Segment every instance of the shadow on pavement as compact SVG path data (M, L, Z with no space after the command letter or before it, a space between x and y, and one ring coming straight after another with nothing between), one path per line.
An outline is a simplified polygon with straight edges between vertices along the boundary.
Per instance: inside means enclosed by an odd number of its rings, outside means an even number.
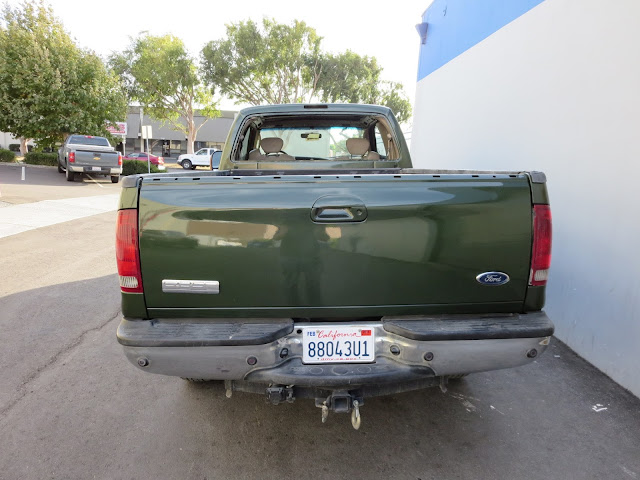
M37 373L22 387L24 396L0 420L0 470L8 478L96 478L355 479L469 479L632 478L640 473L640 401L554 339L547 352L530 365L508 370L475 374L450 387L446 394L436 388L365 400L360 431L352 430L348 415L331 414L325 425L312 400L301 399L292 404L267 405L263 396L236 392L228 400L217 383L191 384L180 379L143 373L127 361L114 335L120 318L109 318L119 305L115 274L91 280L46 287L5 297L0 304L2 331L12 331L12 341L4 344L2 371L9 376L26 359L41 359L30 366ZM602 404L608 409L595 412L594 404Z
M363 423L360 431L352 430L348 415L331 414L326 425L321 423L320 413L311 400L301 399L292 404L270 406L261 396L234 392L232 399L226 399L219 384L184 384L172 403L171 411L180 413L162 420L166 432L172 432L172 444L190 446L191 457L200 467L197 472L204 476L220 468L226 476L236 474L236 478L261 478L294 477L305 471L303 478L580 478L617 478L625 474L621 465L633 472L640 472L640 461L636 449L640 441L640 401L607 378L556 340L552 347L536 364L509 370L471 375L443 393L437 388L384 397L366 399L362 412ZM610 406L607 415L598 414L591 408L597 401ZM249 454L256 461L246 461ZM172 455L168 448L163 455Z
M99 327L114 317L119 310L120 298L117 274L105 276L91 279L59 284L8 294L5 288L0 288L0 331L5 332L0 359L0 411L18 396L23 385L52 363L58 356L76 343L86 332Z

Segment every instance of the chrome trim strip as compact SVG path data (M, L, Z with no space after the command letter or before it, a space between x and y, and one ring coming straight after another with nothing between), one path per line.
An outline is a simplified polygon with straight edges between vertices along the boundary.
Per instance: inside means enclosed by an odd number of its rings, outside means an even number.
M219 281L189 280L180 280L164 279L162 282L162 291L165 293L178 293L201 294L219 294Z

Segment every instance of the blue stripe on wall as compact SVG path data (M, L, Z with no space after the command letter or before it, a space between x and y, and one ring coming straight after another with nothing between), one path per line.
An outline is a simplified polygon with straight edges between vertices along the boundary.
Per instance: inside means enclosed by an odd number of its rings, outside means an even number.
M545 0L434 0L423 16L423 20L428 26L427 30L426 43L421 46L418 73L418 81L425 77L506 25Z

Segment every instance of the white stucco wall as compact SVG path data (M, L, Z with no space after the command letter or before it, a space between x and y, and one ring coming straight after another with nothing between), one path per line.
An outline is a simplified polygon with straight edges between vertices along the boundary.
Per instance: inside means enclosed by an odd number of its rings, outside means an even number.
M10 133L4 132L0 132L0 148L7 149L8 149L10 144L13 143L19 143L19 140L16 140Z
M636 0L547 0L418 82L412 140L413 165L424 168L465 168L523 170L541 170L547 174L554 225L552 270L548 286L546 310L556 325L556 335L586 359L640 397L640 15L640 3Z
M5 149L9 149L9 144L19 144L21 140L10 133L6 132L0 132L0 148ZM33 146L33 142L31 139L28 143L29 146Z

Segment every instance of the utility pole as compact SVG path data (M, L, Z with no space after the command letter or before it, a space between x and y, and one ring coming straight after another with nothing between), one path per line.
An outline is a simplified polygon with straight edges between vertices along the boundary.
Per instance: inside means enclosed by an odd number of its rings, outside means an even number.
M146 140L147 154L148 169L148 173L150 173L150 155L151 155L149 151L149 137L151 134L151 128L149 125L147 128Z
M142 132L143 126L143 119L144 117L143 112L143 108L141 105L139 108L139 117L140 123L139 130L139 134L141 142L141 146L140 147L141 151L144 151L144 145Z
M141 137L142 135L142 142L146 141L147 150L146 155L147 156L148 168L149 174L150 172L150 161L149 144L149 140L152 135L152 128L151 124L146 126L142 126L141 128L142 132Z

